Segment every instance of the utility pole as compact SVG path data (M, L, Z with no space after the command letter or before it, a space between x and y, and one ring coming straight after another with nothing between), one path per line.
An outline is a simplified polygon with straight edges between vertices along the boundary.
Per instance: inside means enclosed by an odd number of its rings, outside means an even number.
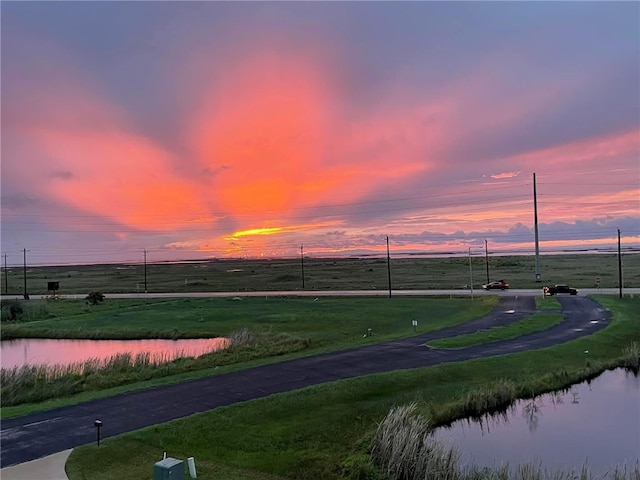
M489 271L488 252L488 248L487 239L485 239L485 253L486 273L486 278L487 284L490 283Z
M29 296L27 290L27 276L26 257L26 253L27 251L25 247L23 250L23 269L24 289L24 293L23 295L25 300L29 300Z
M5 286L5 294L8 294L8 282L7 263L7 254L4 254L4 266Z
M537 198L536 185L536 175L537 174L533 173L533 184L534 206L534 218L535 240L535 281L540 283L541 279L540 269L539 252L539 246L538 223Z
M468 250L470 274L470 283L471 299L473 302L473 277L472 270L471 251L471 247L469 247Z
M300 248L301 263L302 279L302 289L305 289L305 284L304 265L304 260L303 245L301 245Z
M388 272L389 297L390 299L392 296L391 274L390 269L390 259L389 242L389 238L390 237L386 236L387 260Z
M619 298L623 298L623 284L622 286L623 281L622 270L621 247L620 233L620 229L617 229L618 249L618 272L619 294Z
M144 292L147 293L147 261L146 263L147 257L147 253L146 249L142 252L144 252Z

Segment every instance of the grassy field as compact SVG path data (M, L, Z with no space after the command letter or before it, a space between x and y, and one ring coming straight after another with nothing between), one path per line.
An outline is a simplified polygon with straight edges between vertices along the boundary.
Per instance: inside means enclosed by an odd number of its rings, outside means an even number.
M482 296L472 301L468 298L400 297L389 299L385 297L324 297L316 299L308 297L246 297L239 300L228 298L199 298L152 300L107 299L101 304L90 306L79 300L38 300L22 301L27 321L5 322L2 326L2 339L35 337L46 338L124 339L157 338L191 338L222 337L243 329L258 333L285 333L305 338L318 347L329 346L341 348L362 342L362 335L371 329L376 342L414 334L411 320L416 319L422 333L469 320L485 314L494 307L498 299L493 296Z
M262 291L302 290L302 265L300 259L241 260L214 260L197 263L147 263L147 292ZM144 264L110 264L106 265L61 266L52 267L32 266L27 267L27 292L31 294L47 294L48 281L58 281L61 295L85 295L92 290L104 293L145 292ZM389 286L387 260L378 258L358 259L304 258L304 290L387 290ZM390 264L392 289L459 289L470 285L469 259L465 257L437 258L392 258ZM567 283L577 288L591 288L596 286L596 277L601 279L600 287L613 288L618 287L618 260L615 254L568 254L564 255L541 255L540 270L543 284ZM505 279L514 288L540 288L541 284L535 282L535 261L533 256L489 256L488 261L490 280ZM5 275L0 276L0 292L20 295L24 293L24 276L22 267L9 267ZM627 253L622 255L625 287L640 287L640 253ZM477 290L487 281L485 255L472 256L473 285Z
M326 384L221 408L105 440L100 447L88 445L75 449L66 464L70 480L92 479L97 480L117 478L146 479L151 476L154 462L162 458L163 452L180 460L192 455L196 460L199 479L237 479L268 480L288 478L303 479L378 478L369 458L371 442L377 426L392 407L416 402L420 412L430 418L434 425L446 423L474 412L483 397L494 397L495 386L507 382L517 397L524 397L564 387L595 375L605 369L627 364L638 368L638 347L631 356L623 354L623 348L640 341L639 315L640 298L601 297L596 299L614 312L610 326L594 334L553 348L425 368L374 375ZM584 354L585 349L590 352L588 360Z

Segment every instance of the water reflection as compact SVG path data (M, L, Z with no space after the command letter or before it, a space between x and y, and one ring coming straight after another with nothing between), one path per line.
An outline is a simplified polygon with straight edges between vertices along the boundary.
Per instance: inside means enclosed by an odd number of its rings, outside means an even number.
M25 365L46 364L53 364L66 365L83 362L90 359L107 359L117 354L129 352L133 357L141 353L148 353L152 360L170 360L180 357L196 357L212 351L225 348L228 344L228 340L224 338L214 338L210 339L191 339L169 340L160 339L142 340L82 340L60 339L27 339L7 340L0 342L0 354L2 368L11 368Z
M456 445L462 455L461 462L493 467L508 463L513 466L530 462L552 469L579 469L586 464L593 474L603 474L615 465L630 465L639 460L640 444L640 377L622 369L606 372L594 380L576 385L567 390L516 402L508 411L474 420L467 419L454 422L451 426L437 429L435 433L436 438L448 444Z
M530 432L534 432L537 428L539 420L541 413L541 406L537 403L537 399L535 398L528 401L522 408L522 416L525 420L528 426Z

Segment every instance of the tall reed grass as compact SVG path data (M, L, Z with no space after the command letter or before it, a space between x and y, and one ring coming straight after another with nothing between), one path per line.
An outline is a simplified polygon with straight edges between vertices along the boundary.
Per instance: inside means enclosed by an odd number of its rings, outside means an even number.
M457 480L461 478L461 473L458 467L459 455L455 448L450 448L435 440L431 434L431 429L428 421L422 417L416 415L416 403L393 408L387 415L379 426L374 439L371 455L373 462L381 468L391 479L408 480L428 479L433 480Z
M0 372L0 382L2 394L2 405L7 406L59 396L83 390L86 385L99 376L107 377L129 375L151 369L175 361L181 354L170 355L166 354L152 354L147 352L134 355L128 352L122 352L107 358L92 358L82 362L76 362L69 364L43 364L25 365L18 367L2 368Z
M632 370L637 373L640 368L640 345L636 342L631 342L630 344L622 348L623 354L623 358L624 366Z

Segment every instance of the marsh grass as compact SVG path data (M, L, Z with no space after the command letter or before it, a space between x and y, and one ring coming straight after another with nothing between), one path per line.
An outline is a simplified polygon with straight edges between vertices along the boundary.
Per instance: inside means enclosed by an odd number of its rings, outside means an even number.
M460 460L460 455L456 446L447 444L434 438L429 420L417 414L417 403L411 403L407 405L393 407L379 425L371 445L370 459L391 480L597 480L640 480L640 463L615 466L612 470L603 475L593 475L585 465L580 470L553 470L544 468L542 464L529 462L512 467L508 464L492 467L480 467L473 464L462 466Z
M496 383L487 387L482 387L470 390L464 398L462 407L467 416L476 417L488 412L493 412L504 409L510 405L517 397L518 393L518 387L513 381L506 379L499 379Z
M629 344L622 349L623 353L623 358L624 366L632 370L637 373L640 368L640 344L634 341Z
M243 259L215 259L197 264L189 263L147 263L148 292L196 292L219 291L233 292L279 290L301 290L300 260L296 259L249 260ZM140 292L140 284L145 278L143 262L136 264L71 265L63 266L30 266L27 273L27 289L32 294L47 294L47 281L60 280L60 295L85 295L90 291L98 291L106 294L122 292ZM370 289L385 290L388 286L387 261L379 258L314 258L310 256L305 258L305 286L307 290L361 290ZM394 289L458 289L469 282L469 262L467 257L402 258L391 255L392 284ZM601 288L615 288L618 282L616 254L579 254L545 255L540 256L540 268L545 284L567 283L578 288L595 288L595 277L601 277ZM515 288L542 288L534 279L535 260L533 255L489 257L489 265L493 279L504 278ZM623 253L625 268L625 287L640 287L640 253ZM23 275L22 268L7 268L8 293L22 295ZM485 258L472 257L473 270L484 271ZM1 291L5 291L5 275L0 277ZM481 279L474 286L481 289Z
M446 446L432 437L429 422L416 414L416 404L412 403L408 405L392 408L380 424L374 438L371 454L372 461L381 468L391 479L414 480L422 479L437 480L456 480L462 477L458 465L460 455L455 448Z

